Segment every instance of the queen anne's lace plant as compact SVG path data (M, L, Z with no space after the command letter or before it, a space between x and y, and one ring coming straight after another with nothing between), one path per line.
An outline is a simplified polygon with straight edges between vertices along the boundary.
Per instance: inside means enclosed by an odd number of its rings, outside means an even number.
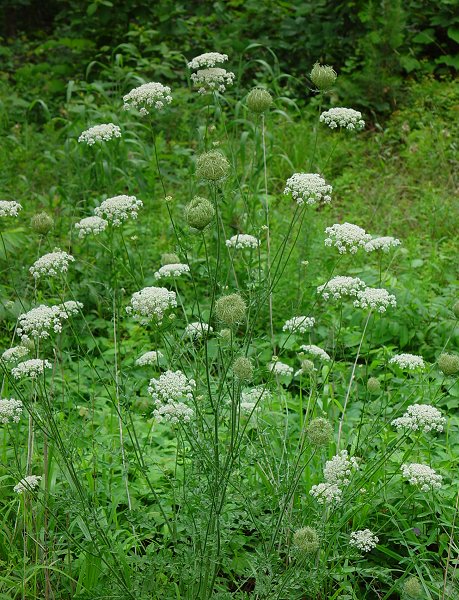
M131 299L130 306L126 306L126 312L144 325L154 318L159 325L161 323L165 313L170 308L177 307L176 296L175 292L167 290L166 288L152 287L146 287L138 292L134 293Z
M365 125L361 112L352 109L340 107L336 107L323 112L320 117L320 121L326 124L332 129L339 127L348 129L349 130L361 130Z
M289 376L293 375L293 368L290 366L282 362L277 360L272 362L268 364L268 369L274 374L278 376Z
M0 399L0 423L4 424L8 424L10 422L14 423L18 423L22 414L23 408L23 404L20 400L12 399Z
M209 68L200 70L190 75L194 85L199 88L198 93L203 94L209 91L218 91L222 93L225 92L227 86L232 85L235 77L234 73L218 67Z
M326 204L331 202L332 186L327 184L323 178L318 174L304 173L295 173L287 180L284 194L291 194L294 200L300 205L304 204L313 205L321 201Z
M175 424L182 422L188 423L194 418L194 410L181 402L171 402L166 404L161 405L153 411L153 415L158 422L165 421Z
M349 484L353 472L359 469L357 460L353 457L349 457L347 450L342 450L330 460L326 462L323 472L325 481L331 484L336 484L340 486L345 486Z
M188 68L195 70L202 68L211 68L228 60L228 55L216 52L208 52L200 55L192 59L188 64Z
M18 494L22 494L25 492L33 492L40 484L42 476L30 475L21 480L14 486L13 490Z
M303 345L299 347L304 353L312 355L319 358L321 360L326 361L330 361L331 359L330 355L321 348L315 345Z
M191 400L193 396L193 391L196 386L195 379L188 379L184 373L180 371L174 371L168 370L157 378L150 379L148 390L157 406L159 406L163 403L173 403L185 399Z
M10 216L14 217L18 216L19 211L22 210L22 206L18 202L14 201L0 200L0 217L6 217Z
M21 314L18 319L18 324L17 333L21 338L22 342L26 342L33 338L45 339L49 337L51 331L58 333L62 331L62 321L79 312L83 306L81 302L67 301L62 304L49 307L44 304L32 309L26 313Z
M73 256L55 247L54 252L46 254L41 257L28 269L35 279L37 279L43 276L55 277L59 275L67 272L69 263L75 260Z
M140 356L136 361L136 365L141 366L152 365L157 367L159 360L163 358L163 354L159 351L149 351Z
M346 297L351 297L356 296L358 292L366 288L366 284L358 277L341 276L337 276L317 288L317 293L323 296L324 300L328 300L330 297L336 300Z
M20 363L12 369L11 373L14 378L18 380L27 377L36 378L44 374L44 369L52 369L52 364L48 360L36 359L30 359Z
M313 317L303 316L298 316L290 319L286 321L283 327L283 331L287 331L291 333L297 333L302 334L313 327L315 323L315 319Z
M128 94L123 97L124 107L125 110L130 110L131 108L135 108L144 116L150 113L153 108L159 111L163 109L165 105L172 103L171 88L160 83L156 82L150 82L133 89Z
M112 139L121 137L121 132L120 127L111 123L106 124L102 124L94 126L83 132L78 138L78 142L82 143L83 142L90 146L94 145L97 142L108 141Z
M446 423L446 419L442 416L440 411L436 408L430 405L425 405L415 404L408 407L407 410L403 416L393 420L392 425L398 429L408 429L414 431L419 431L428 432L433 431L442 432Z
M213 332L213 328L209 325L205 323L201 322L192 322L187 325L183 335L191 337L195 339L201 338L203 335L208 334Z
M396 297L388 292L387 290L380 288L372 288L368 287L363 290L358 292L356 299L354 302L354 306L358 308L375 310L378 312L382 313L386 312L387 308L391 306L395 308L396 306Z
M333 505L339 504L342 498L342 491L340 487L336 484L326 482L322 483L312 486L312 487L309 493L316 499L318 503L324 505L324 504Z
M228 240L226 240L226 246L229 248L242 249L249 248L256 249L260 245L260 241L255 237L251 235L247 234L238 234L233 236Z
M156 280L167 278L173 278L180 277L181 275L190 273L190 267L186 264L179 263L175 264L168 264L161 267L154 275Z
M363 552L370 552L374 548L375 548L379 541L379 538L373 533L368 529L356 531L351 533L349 543L350 545L355 547Z
M25 346L15 346L4 351L1 357L2 361L6 363L12 363L16 362L21 359L29 353L29 349Z
M397 365L401 369L411 371L418 370L422 370L426 367L423 358L420 356L407 353L403 353L394 356L389 360L389 364Z
M355 254L360 247L364 247L366 243L371 239L370 235L366 233L364 229L356 225L347 222L343 224L335 224L332 226L326 228L325 232L328 236L325 240L325 246L333 246L337 248L340 254L348 253Z
M107 221L111 222L113 226L117 227L130 218L136 219L138 215L138 211L143 205L142 201L137 199L135 196L120 195L104 200L100 206L95 208L94 214L99 217L105 217Z
M79 239L91 234L97 235L104 231L108 225L108 222L104 219L98 216L92 216L81 219L81 221L75 224L75 228L79 231Z
M369 253L375 251L381 251L387 253L392 248L398 247L401 243L399 239L387 236L373 238L364 245L364 250Z
M247 389L241 392L241 402L255 404L262 401L267 401L271 396L270 391L262 387L255 387L253 388Z
M418 487L425 493L431 489L437 489L441 488L442 476L437 474L434 469L425 464L413 463L403 464L401 468L403 476L408 479L409 483Z

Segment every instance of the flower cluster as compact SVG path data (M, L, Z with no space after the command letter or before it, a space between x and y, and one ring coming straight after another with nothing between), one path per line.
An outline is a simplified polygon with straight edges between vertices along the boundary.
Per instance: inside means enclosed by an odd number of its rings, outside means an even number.
M356 531L351 533L349 543L350 545L355 547L363 552L368 552L375 548L379 541L379 538L373 533L368 529Z
M336 484L325 482L312 486L312 487L309 493L316 499L319 504L329 504L331 505L340 503L342 496L342 489Z
M20 400L12 399L0 399L0 423L7 424L11 421L11 422L18 423L20 419L23 409L23 404Z
M381 237L377 237L370 240L364 245L364 250L369 253L375 251L381 251L387 253L392 248L398 247L401 243L399 239L388 236Z
M39 486L42 476L31 475L27 476L18 482L13 488L16 493L21 494L25 492L32 492Z
M48 360L36 359L30 359L20 363L15 367L11 371L12 376L16 379L21 379L25 377L36 378L44 374L44 370L52 368L52 364Z
M113 226L117 227L130 218L136 219L138 215L138 211L143 205L142 201L137 199L135 196L119 195L103 201L100 206L95 208L94 213L97 217L106 217L107 221L111 222Z
M377 312L384 313L389 306L396 307L396 297L388 292L387 290L380 288L372 288L368 287L363 290L359 291L353 306L364 309L376 310Z
M293 368L290 366L280 361L276 360L268 364L268 369L274 374L278 376L293 376Z
M82 219L81 221L75 224L75 228L79 231L79 237L82 238L90 234L97 235L105 230L109 223L104 219L98 216L91 216Z
M14 201L0 200L0 217L4 217L11 216L15 217L18 216L19 211L22 210L22 206L18 202Z
M442 476L437 474L434 469L425 464L413 463L403 464L401 468L403 476L407 478L410 484L420 487L421 491L426 492L433 488L438 490L441 486Z
M348 253L355 254L359 248L364 246L371 239L370 235L366 233L364 229L356 225L347 222L343 224L335 224L332 226L326 228L325 232L328 236L325 240L325 246L333 246L337 248L340 254Z
M287 180L284 194L291 194L294 200L300 205L304 204L313 205L321 201L324 203L331 203L332 186L327 184L323 178L318 174L304 173L295 173Z
M133 89L128 94L123 97L124 109L127 110L134 108L138 109L142 116L149 114L150 110L153 108L159 111L163 109L166 104L170 104L172 100L171 91L170 87L162 85L161 83L155 82L150 82Z
M83 306L80 302L69 301L62 304L49 307L45 305L41 305L19 316L17 332L23 342L27 342L31 337L45 339L49 337L51 331L58 333L62 331L62 321L77 313Z
M349 130L360 130L365 126L365 122L363 121L361 112L352 109L340 107L336 107L323 112L320 116L320 121L326 124L332 129L339 127L348 129Z
M213 328L209 325L205 323L201 322L192 322L187 325L184 332L184 335L196 339L200 338L204 335L213 332Z
M329 483L333 483L339 485L348 485L353 471L358 470L359 466L357 460L353 457L349 457L347 450L342 450L330 460L325 463L324 472L324 479Z
M247 234L238 234L233 236L228 240L226 240L226 246L229 248L242 249L247 248L251 248L256 249L260 245L260 241L255 237L251 235Z
M159 360L163 358L163 354L159 351L150 351L145 353L138 358L135 363L136 365L141 366L151 365L155 366L158 364Z
M28 354L29 354L29 349L25 346L16 346L8 349L4 351L1 357L2 361L6 363L11 363L16 362Z
M425 368L425 364L423 358L420 356L407 353L404 353L393 356L389 361L389 364L393 364L397 366L402 369L411 371L412 370L421 370Z
M186 423L191 421L194 415L193 409L181 402L172 402L161 405L152 412L158 422L167 421L176 424L180 422L184 422Z
M405 428L414 431L422 431L426 432L435 431L442 432L445 424L446 420L438 409L430 405L426 405L414 404L409 407L403 416L393 420L392 425L398 429Z
M209 91L218 91L222 93L225 92L227 86L229 86L233 84L235 77L234 73L218 67L213 67L199 70L191 75L191 79L196 87L199 87L198 93L203 94Z
M241 392L241 402L255 404L259 402L268 400L271 396L270 391L261 387L255 387L253 388L247 389Z
M30 267L29 271L36 280L42 276L47 276L54 277L67 272L69 263L75 260L73 256L57 248L55 248L53 252L46 254L41 257Z
M228 61L228 55L215 52L208 52L200 55L192 59L188 64L188 68L195 70L202 68L211 68L218 64Z
M172 371L168 370L158 378L150 380L148 391L151 395L156 405L154 415L159 421L164 420L174 423L182 422L190 422L195 412L183 402L181 402L185 399L189 400L193 397L192 393L196 386L194 379L188 379L185 374L180 371Z
M160 325L166 311L170 308L176 307L177 305L175 292L167 290L166 288L152 287L146 287L138 292L134 293L131 299L130 306L126 306L126 312L144 325L154 318Z
M336 300L345 297L357 296L358 292L366 288L366 284L358 277L341 276L337 276L317 288L317 293L323 296L326 301L331 297Z
M295 548L307 554L314 553L319 549L320 545L320 538L316 530L310 527L304 527L294 532L293 538L293 544Z
M290 319L286 321L283 327L283 331L287 331L291 333L298 333L302 334L313 327L315 323L315 319L313 317L303 316L298 316Z
M94 126L83 132L78 138L78 142L82 143L83 142L90 146L94 145L97 142L108 141L112 139L121 137L121 132L120 127L111 123L106 124L102 124Z
M314 356L319 358L324 361L330 361L331 359L330 355L322 349L319 347L315 345L304 345L300 346L300 348L304 353L313 355Z
M190 273L190 269L188 265L180 263L174 264L168 264L161 267L154 275L156 280L159 280L163 278L172 278L179 277L183 274L187 274Z

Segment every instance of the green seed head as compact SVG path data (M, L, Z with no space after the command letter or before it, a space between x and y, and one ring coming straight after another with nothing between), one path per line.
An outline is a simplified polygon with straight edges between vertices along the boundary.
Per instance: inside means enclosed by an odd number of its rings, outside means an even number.
M227 176L230 168L230 165L226 157L218 150L212 150L198 156L196 163L196 176L201 179L215 182L221 180Z
M336 73L332 67L327 65L320 65L319 63L315 63L312 70L310 74L310 78L318 90L323 91L328 91L333 85L337 77Z
M405 580L403 587L403 591L406 598L413 599L418 599L424 597L423 589L421 584L418 578L413 576Z
M303 373L313 373L315 370L314 364L311 360L307 359L305 359L301 361L301 369Z
M306 554L310 554L315 552L319 549L320 545L320 538L316 530L310 527L304 527L294 532L293 538L293 544L296 548L298 550Z
M163 266L171 264L176 264L180 263L180 258L174 253L165 253L161 255L161 265Z
M206 198L195 196L187 206L185 209L185 217L189 226L194 230L201 231L207 227L211 223L215 216L215 210L211 202Z
M306 435L308 439L312 446L320 447L321 446L327 446L332 439L333 433L333 428L331 424L327 419L318 417L312 420L309 424L306 429Z
M253 377L253 367L252 362L248 357L241 356L236 358L233 364L232 370L235 377L242 381L251 381Z
M44 212L41 212L34 215L31 220L31 226L38 234L43 235L47 235L52 229L54 225L54 221L51 216Z
M272 104L273 100L271 94L267 90L260 88L253 88L249 93L247 97L247 106L250 111L261 114L262 113L269 109Z
M380 382L377 378L373 377L370 377L367 382L367 388L368 392L372 394L376 394L380 392L381 388L381 386Z
M215 312L218 320L228 325L234 325L245 321L247 307L245 302L239 294L231 294L217 299L215 306Z
M438 365L440 370L444 375L448 376L457 374L459 371L459 356L446 353L442 353L438 359Z

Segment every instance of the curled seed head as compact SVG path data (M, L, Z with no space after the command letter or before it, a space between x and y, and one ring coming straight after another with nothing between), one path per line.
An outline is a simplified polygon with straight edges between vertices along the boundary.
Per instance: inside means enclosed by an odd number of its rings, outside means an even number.
M415 599L422 598L424 595L422 586L418 578L413 575L405 580L403 587L403 591L405 596L410 599Z
M245 321L247 308L246 303L240 295L235 293L220 298L216 301L215 308L217 319L228 325L234 325Z
M212 150L198 156L196 163L196 176L199 178L215 182L221 180L227 176L230 168L230 165L226 157L218 150Z
M306 554L310 554L315 552L319 549L320 545L320 538L318 532L314 528L308 527L304 527L294 532L293 538L293 544L297 549Z
M447 353L442 353L438 359L438 365L440 370L444 375L448 376L457 374L459 371L459 356Z
M331 424L327 419L319 417L312 420L309 424L306 429L306 435L311 445L318 447L323 446L327 446L331 442L333 434L333 428Z
M247 106L249 110L255 113L262 113L269 109L272 104L273 100L271 94L266 90L262 88L253 88L249 93L247 97Z
M315 63L312 70L310 74L310 78L318 90L323 91L328 91L333 85L337 77L337 75L332 66L324 65L320 65L319 63Z
M211 223L215 216L215 210L211 202L206 198L195 196L185 208L185 217L189 226L194 230L201 231Z
M252 362L249 358L242 356L236 358L233 364L232 368L234 376L243 381L251 381L253 377L253 366Z
M31 220L31 226L35 232L41 235L47 235L52 229L54 225L54 221L51 216L45 212L41 212L34 215Z
M378 379L374 377L370 377L367 381L367 389L369 393L374 394L379 393L381 389L381 385L379 380Z

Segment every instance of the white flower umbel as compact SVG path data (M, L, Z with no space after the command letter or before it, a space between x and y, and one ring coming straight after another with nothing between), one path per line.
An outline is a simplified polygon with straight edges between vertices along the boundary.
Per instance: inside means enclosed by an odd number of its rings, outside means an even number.
M149 384L148 391L151 395L154 401L158 406L164 403L172 403L184 399L192 399L193 395L192 393L196 386L194 379L188 379L184 373L180 371L175 371L168 370L157 378L151 379Z
M383 236L374 238L367 242L364 246L364 250L369 253L376 251L381 251L387 253L391 248L395 248L401 244L400 240L389 236Z
M79 313L83 307L83 303L71 300L58 305L52 307L60 319L66 319Z
M291 333L297 333L302 334L313 327L315 323L315 319L313 317L303 316L298 316L290 319L286 321L283 327L283 331L287 331Z
M329 483L325 482L317 485L313 485L309 493L316 499L319 504L335 505L340 503L342 498L342 491L340 487L336 484Z
M442 476L437 474L434 469L425 464L413 463L403 464L401 468L403 476L408 479L409 483L418 487L425 493L431 489L437 489L441 488Z
M332 186L327 184L323 178L318 174L304 173L294 173L286 182L286 186L284 190L284 195L291 194L299 206L305 203L308 205L313 205L321 201L326 204L331 202Z
M345 222L344 224L335 224L332 226L326 228L325 232L328 236L325 240L325 246L333 246L337 248L340 254L348 253L355 254L360 247L364 247L366 242L370 240L371 236L365 232L365 230L357 225Z
M45 339L49 337L51 331L58 333L62 331L62 321L79 312L83 306L80 302L68 301L62 304L49 307L44 304L32 309L26 313L21 314L18 318L18 324L17 333L21 338L22 342L27 342L32 338Z
M373 533L368 529L356 531L351 533L350 536L349 544L355 547L363 552L370 552L374 548L375 548L379 541L379 538Z
M195 70L203 68L211 68L218 64L225 63L228 59L228 55L216 52L208 52L200 55L192 59L188 64L188 68Z
M111 123L106 124L102 124L94 126L85 131L79 136L78 141L80 143L85 143L90 146L94 145L97 141L98 142L108 141L114 138L121 138L121 132L120 127Z
M120 195L104 200L100 206L94 209L94 214L99 217L105 217L107 221L111 222L113 226L117 227L130 218L136 219L138 215L138 211L143 205L142 201L137 199L135 196Z
M196 339L200 338L205 335L213 332L213 328L209 325L205 323L201 322L194 322L187 325L184 332L184 335Z
M397 365L400 369L409 371L422 370L426 367L423 358L420 356L407 353L402 353L392 357L389 361L389 364Z
M358 470L359 468L357 460L353 457L349 457L347 450L342 450L330 460L326 462L323 472L325 481L331 484L336 484L341 486L350 484L350 479L354 471Z
M225 92L227 86L232 85L235 77L234 73L218 67L209 68L200 70L190 75L194 85L199 88L198 93L203 94L209 91L218 91L222 93Z
M190 274L190 269L188 265L180 263L174 264L168 264L161 267L154 275L156 280L168 278L175 278L179 277L184 274Z
M98 216L92 216L81 219L81 221L75 224L75 228L79 231L79 238L83 238L88 235L97 235L104 231L108 225L108 221Z
M433 431L442 432L446 423L446 419L442 416L440 411L436 408L430 405L425 405L415 404L410 406L409 406L403 416L393 420L392 425L398 429L408 429L414 431L419 431L428 432Z
M0 399L0 423L4 424L8 424L10 422L14 423L18 423L22 414L23 409L23 405L22 401L11 398L12 399Z
M330 361L331 359L330 355L321 348L315 345L303 345L299 347L304 353L309 354L313 356L318 358L323 361Z
M157 82L150 82L133 89L128 94L123 97L124 107L125 110L130 110L131 108L135 108L144 116L150 113L153 108L160 112L168 103L169 105L172 101L171 90L169 87Z
M159 360L163 358L163 354L159 351L150 351L145 353L138 358L135 363L138 366L145 366L149 365L156 366L158 365Z
M228 240L226 240L226 245L228 248L241 249L249 248L254 249L258 248L261 242L255 237L251 235L247 234L238 234L233 236Z
M372 288L368 287L363 290L358 292L356 300L354 302L354 306L358 308L375 310L380 313L386 312L387 308L391 306L395 308L397 306L396 297L385 289L379 288Z
M131 299L130 306L126 306L126 312L131 315L142 324L146 324L153 319L159 324L161 323L165 313L170 308L177 307L176 296L175 292L166 289L161 287L146 287L138 292L134 293Z
M25 356L29 354L29 349L24 346L15 346L4 351L1 357L2 361L6 363L12 363L16 362L21 359Z
M22 494L25 492L33 492L40 484L42 476L30 475L21 480L14 486L13 490L18 494Z
M14 378L18 380L27 377L36 378L44 374L44 369L52 369L52 364L48 360L36 359L30 359L20 363L12 369L11 373Z
M268 369L277 376L293 376L293 368L286 364L282 362L277 360L272 362L268 364Z
M54 252L46 254L41 257L30 267L29 271L35 279L37 279L43 276L55 277L61 274L65 274L67 272L69 263L75 260L73 256L55 247Z
M317 288L317 293L323 296L325 300L332 298L336 300L346 297L355 297L358 293L360 291L366 288L366 284L358 277L337 276Z
M18 202L14 201L0 200L0 217L7 217L9 216L13 217L17 217L20 210L22 210L22 206Z
M241 392L241 402L248 403L256 404L258 402L270 400L271 394L268 390L261 387L255 387L251 388L245 390Z
M188 423L194 418L194 410L181 402L171 402L166 404L161 405L153 411L153 415L158 422L165 421L173 424L177 424L181 422Z
M365 125L361 112L352 109L340 107L336 107L323 112L320 116L320 121L326 124L332 129L334 129L338 127L350 130L361 130Z

